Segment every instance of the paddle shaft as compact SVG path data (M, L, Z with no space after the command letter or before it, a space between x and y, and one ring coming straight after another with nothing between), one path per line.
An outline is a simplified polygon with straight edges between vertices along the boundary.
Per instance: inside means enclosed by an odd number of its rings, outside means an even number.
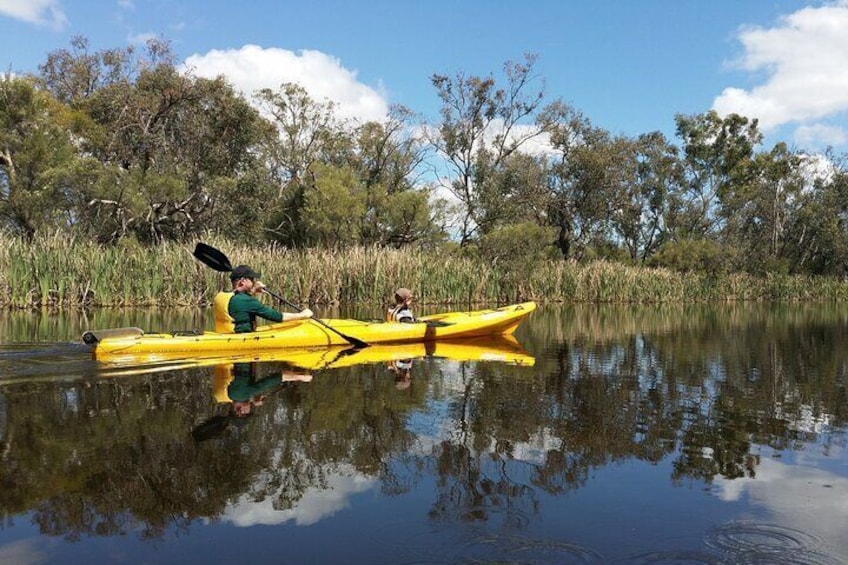
M219 250L203 243L197 243L195 250L193 255L207 266L221 272L232 272L233 268L229 260L225 254ZM364 348L369 346L369 344L356 338L346 335L322 321L313 314L311 319L338 335L357 348ZM303 310L286 300L281 296L265 288L264 291L282 303L299 312Z
M342 337L357 348L364 348L370 345L356 338L344 334L326 323L322 320L313 315L311 319ZM276 293L266 288L262 290L279 301L298 311L302 311L299 307L288 301Z

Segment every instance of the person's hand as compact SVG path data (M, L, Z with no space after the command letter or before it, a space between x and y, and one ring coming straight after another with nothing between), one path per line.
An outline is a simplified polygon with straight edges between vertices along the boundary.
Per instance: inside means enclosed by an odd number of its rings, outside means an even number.
M305 374L290 372L282 372L282 382L312 382L312 374Z
M307 318L311 318L315 315L314 314L309 308L306 308L300 312L300 316L305 319Z
M258 280L254 282L253 289L254 293L261 293L265 291L266 287L262 282Z

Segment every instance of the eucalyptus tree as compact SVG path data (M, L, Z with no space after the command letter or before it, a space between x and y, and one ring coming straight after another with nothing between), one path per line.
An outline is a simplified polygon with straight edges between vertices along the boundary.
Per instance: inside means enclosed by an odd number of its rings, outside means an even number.
M535 55L526 55L523 63L507 62L503 66L504 84L500 84L492 77L468 76L461 72L452 77L439 74L432 75L431 82L436 89L441 102L440 121L433 136L432 142L437 152L444 160L446 169L436 170L437 177L445 179L442 184L458 201L460 208L458 235L461 246L467 246L480 234L491 228L487 225L500 215L496 209L506 195L491 191L499 185L485 182L492 173L502 168L509 157L545 132L544 124L535 119L543 101L543 91L533 85L537 78L534 73Z
M609 218L611 213L606 168L614 160L609 157L612 138L607 131L592 125L590 121L574 108L561 103L554 103L540 116L548 124L549 138L553 151L549 159L549 223L557 229L556 245L565 259L580 259L590 241L602 238L609 225Z
M0 77L0 226L31 239L38 231L69 224L72 220L69 210L69 197L66 179L69 170L74 169L77 153L67 129L72 118L67 108L35 84L31 78L7 75Z
M395 105L383 122L373 121L360 125L355 132L356 145L351 164L358 172L360 182L366 193L365 211L361 219L361 243L399 247L410 244L431 242L442 238L438 208L430 204L431 192L425 183L420 182L426 155L426 147L420 129L414 126L415 115L407 108Z
M261 126L258 114L222 79L199 79L178 70L167 42L150 41L145 52L137 55L133 50L88 53L86 41L75 40L73 51L61 50L50 54L41 69L43 85L85 116L75 123L74 133L85 162L77 168L73 191L77 204L76 215L82 226L101 241L114 241L130 235L150 244L169 239L184 239L216 225L215 204L237 196L233 190L252 165L252 154Z
M45 62L39 66L41 84L60 101L75 107L83 106L90 97L107 86L118 83L131 81L137 70L135 48L113 49L91 52L88 38L81 36L73 36L70 41L70 48L62 48L50 52ZM168 45L164 42L156 40L150 44L155 53L168 54Z
M798 213L804 201L800 197L805 184L802 157L788 149L785 143L778 143L769 151L764 151L756 154L751 164L752 174L749 182L733 183L723 194L721 214L725 221L723 240L739 249L744 261L737 265L737 269L759 273L766 272L787 272L790 268L788 254L794 242L788 237L790 224L798 220Z
M827 158L833 169L829 175L821 176L813 180L811 189L802 191L795 221L790 222L785 238L791 243L786 252L791 269L795 272L839 277L844 280L848 277L848 170L845 166L845 155L841 158L828 153Z
M734 192L742 185L752 182L755 175L752 166L755 148L762 142L762 135L758 129L758 122L736 114L731 114L723 118L712 111L692 116L676 115L677 136L682 140L682 158L686 183L684 190L674 197L674 222L672 226L675 238L693 238L716 237L731 216L721 208L732 199Z
M276 192L268 204L270 214L265 228L270 239L290 245L306 245L309 231L304 224L307 220L303 217L307 194L315 186L314 167L316 163L346 165L352 152L353 142L349 127L338 117L333 102L314 100L302 86L295 83L283 83L278 90L263 89L255 94L261 113L269 118L274 127L270 134L264 137L262 158L266 161L270 181L276 188Z
M103 102L112 109L104 117L104 124L110 135L102 153L105 176L89 200L92 213L126 219L119 225L115 225L109 235L110 240L125 235L128 230L144 241L156 242L165 239L182 239L216 225L215 204L239 196L234 190L239 174L249 169L260 121L255 111L222 79L197 79L178 72L172 66L160 66L141 72L135 83L128 88L117 87L103 93Z
M611 224L617 238L625 248L631 260L643 263L659 248L665 239L667 203L669 195L677 194L682 186L682 171L675 147L659 132L652 132L634 138L619 138L614 145L619 150L612 156L618 163L617 169L622 172L611 216Z

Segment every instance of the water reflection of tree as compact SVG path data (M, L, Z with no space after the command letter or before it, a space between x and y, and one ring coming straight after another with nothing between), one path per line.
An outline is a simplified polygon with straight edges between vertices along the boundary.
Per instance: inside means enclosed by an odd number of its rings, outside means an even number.
M142 537L158 537L168 528L185 528L198 519L216 518L245 494L257 501L274 496L274 508L291 509L308 489L325 487L327 474L344 463L364 474L382 476L387 484L401 484L386 461L409 446L412 436L404 427L404 413L422 401L424 388L414 386L402 396L395 394L394 383L374 367L364 371L344 370L301 388L288 388L273 395L241 425L231 425L222 436L196 445L189 432L196 423L213 410L208 374L200 369L158 376L51 384L25 384L4 388L10 448L0 468L0 516L7 520L21 512L33 511L33 520L45 534L75 539L93 535L118 535L140 530Z
M581 461L577 468L603 464L602 454L611 460L628 456L655 462L675 452L673 478L711 481L717 474L729 478L754 475L758 458L753 445L767 445L779 450L800 448L821 434L810 424L827 420L830 427L841 428L846 422L845 385L845 324L821 319L819 311L775 308L765 315L761 309L729 320L707 309L704 317L691 316L671 326L664 316L659 331L611 333L609 324L594 322L548 351L536 368L546 372L558 398L551 403L567 413L561 421L553 417L557 437L565 440L562 449L548 452L555 464L543 470L547 481L557 476L557 467L572 469L574 459ZM581 436L581 427L591 428L595 433Z
M507 379L483 365L462 375L461 386L451 405L451 433L433 451L439 484L432 515L436 519L488 520L498 511L507 519L523 515L538 502L536 487L556 495L583 486L593 470L617 461L633 459L655 463L670 458L673 481L712 481L717 475L730 479L756 475L760 445L780 450L801 449L824 436L826 447L839 436L827 430L844 428L846 417L845 325L782 310L767 315L758 310L729 320L711 315L678 319L676 325L663 316L661 331L623 332L577 332L571 337L552 343L537 359L534 378ZM514 451L537 445L537 453L526 457ZM607 327L595 319L591 328Z
M641 317L616 332L609 327L614 320L591 318L556 339L541 341L534 369L491 363L416 362L410 388L399 392L382 365L362 366L319 374L311 383L275 392L242 426L231 425L222 436L196 445L188 431L215 411L208 374L203 370L110 380L11 385L2 389L6 418L0 475L0 515L7 519L29 510L44 533L72 538L140 532L155 537L170 528L188 528L195 520L215 518L244 497L259 501L271 499L276 510L293 509L308 490L325 488L333 474L354 472L378 480L385 495L407 493L425 473L434 477L437 485L430 510L433 520L498 521L518 526L536 514L542 492L558 496L586 485L594 469L626 460L671 463L673 481L710 481L717 476L732 478L756 474L757 446L768 445L777 450L800 449L812 441L832 441L828 429L843 429L848 413L846 398L845 324L789 312L725 318L684 310L658 316L656 328ZM439 418L431 438L410 424L411 413Z
M500 379L493 373L491 365L461 363L453 376L460 388L459 394L454 395L449 410L453 431L433 448L431 462L438 481L436 499L430 510L431 518L443 521L487 521L498 515L506 526L520 526L536 511L538 503L528 477L509 455L509 441L491 433L494 422L485 419L485 404L492 396L487 393L490 384Z

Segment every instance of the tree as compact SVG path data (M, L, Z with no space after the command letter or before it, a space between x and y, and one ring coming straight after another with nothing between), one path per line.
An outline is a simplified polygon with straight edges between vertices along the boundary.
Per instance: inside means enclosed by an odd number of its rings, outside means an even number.
M798 198L798 207L795 220L789 224L786 238L791 244L787 251L787 256L793 271L820 275L835 276L844 279L848 278L848 173L844 166L844 157L840 159L829 154L829 161L834 169L829 176L816 178L810 190L803 192Z
M728 214L722 215L721 207L731 198L736 187L751 182L753 177L751 166L754 155L754 149L762 140L757 121L735 114L722 118L714 110L703 114L691 116L677 115L675 119L677 127L677 135L683 142L682 155L686 185L684 190L673 197L673 214L670 219L674 237L680 238L689 237L698 238L715 235L729 218Z
M355 133L356 145L350 163L358 173L360 182L366 191L365 213L362 217L361 231L362 243L369 244L389 245L398 247L439 237L438 216L429 204L430 193L427 188L418 186L416 180L425 157L425 149L420 134L415 133L410 123L415 116L408 109L398 106L391 108L389 117L383 122L368 122L358 127Z
M619 139L617 145L621 149L615 156L616 162L627 164L611 218L612 227L633 261L643 263L662 245L666 228L666 206L668 195L678 193L682 184L682 172L675 148L658 132L638 136L636 139Z
M54 227L68 221L68 191L65 183L67 171L75 165L76 153L67 129L62 125L68 123L69 113L65 107L35 85L31 79L8 76L0 77L0 225L31 239L40 229Z
M74 134L88 164L74 170L76 218L99 241L113 242L130 235L146 243L188 238L215 225L216 203L231 197L239 178L255 166L254 150L262 127L258 114L222 79L199 79L177 70L167 42L150 41L144 54L136 58L133 51L88 53L86 41L76 39L73 51L52 52L42 70L42 82L86 116L75 122Z
M501 168L509 157L528 142L544 133L544 124L524 125L525 121L533 118L540 107L543 97L542 90L531 90L535 77L532 70L537 56L527 54L523 63L506 62L504 66L505 84L500 87L493 77L467 76L460 72L454 77L436 74L430 78L442 102L438 134L432 141L437 151L445 160L450 180L443 185L459 202L461 210L458 229L460 244L465 246L480 232L485 232L489 223L499 216L492 208L492 203L499 200L486 190L494 185L485 182L491 173Z
M723 199L722 216L727 218L724 235L727 242L741 249L745 261L736 268L757 273L780 271L788 271L787 251L793 242L786 237L790 223L796 221L798 208L802 201L800 197L804 182L802 170L803 159L789 150L784 143L778 143L771 151L758 153L751 164L754 175L750 183L733 184L726 192Z
M549 176L547 185L550 195L548 202L548 222L557 229L556 244L564 258L569 259L582 255L582 249L595 233L606 214L606 204L603 198L596 198L600 193L595 191L589 179L594 173L588 173L593 169L594 147L607 143L610 135L601 128L597 128L576 109L560 102L555 102L547 107L540 115L540 121L546 124L552 151L548 158Z
M275 128L272 133L264 138L263 157L269 170L269 179L277 188L275 197L269 204L269 222L266 227L269 238L290 245L303 245L306 231L302 214L309 189L315 185L312 178L313 167L317 162L342 166L348 163L352 145L351 137L343 122L336 117L333 102L321 102L313 100L304 88L294 83L283 83L278 91L263 89L256 94L262 113L269 116Z
M365 213L365 190L358 184L354 171L348 166L338 167L329 164L317 163L313 165L314 183L307 192L303 208L303 221L306 243L310 245L318 245L331 248L344 247L356 244L360 241L360 219Z
M113 49L90 53L88 39L81 36L73 36L70 42L72 48L55 50L48 54L46 62L39 66L42 85L59 101L77 108L83 106L88 98L107 86L123 82L130 82L136 71L135 50L132 46L125 49ZM154 41L156 52L167 52L167 43Z

